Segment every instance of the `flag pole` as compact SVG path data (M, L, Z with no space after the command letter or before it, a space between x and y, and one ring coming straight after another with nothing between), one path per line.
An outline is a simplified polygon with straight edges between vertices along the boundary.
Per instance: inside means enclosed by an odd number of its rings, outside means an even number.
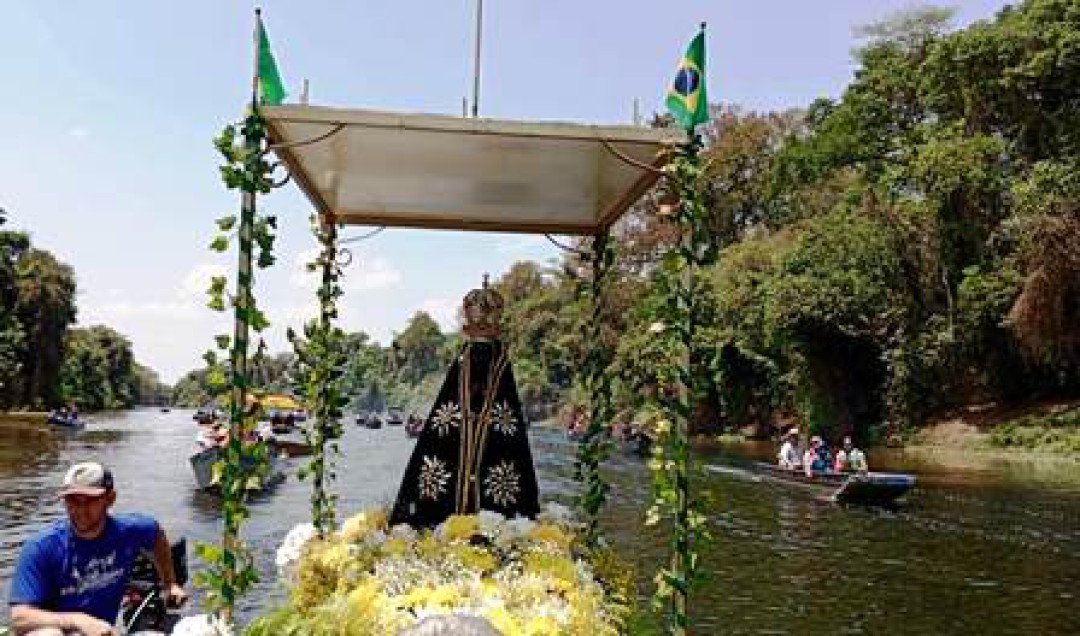
M474 73L473 96L471 110L471 116L475 119L478 115L478 104L480 87L481 57L482 23L483 0L476 0L476 20L475 35L474 58Z
M253 30L253 58L252 81L251 104L252 108L257 108L258 102L259 80L259 69L260 57L259 53L260 39L259 35L262 26L261 13L261 7L257 6L254 11L255 15L255 26Z
M248 375L248 348L250 332L249 322L254 304L252 289L252 263L254 224L256 212L256 194L253 186L243 186L241 194L241 209L238 236L237 276L235 289L233 346L230 357L230 437L225 454L226 469L222 475L221 489L224 501L222 546L225 553L222 615L225 620L231 622L237 595L241 590L241 574L243 546L240 537L243 514L241 503L246 479L243 468L243 443L249 383ZM249 118L258 116L259 70L259 52L261 25L261 9L256 7L253 34L253 62ZM247 153L258 153L262 143L261 133L244 122L244 146Z

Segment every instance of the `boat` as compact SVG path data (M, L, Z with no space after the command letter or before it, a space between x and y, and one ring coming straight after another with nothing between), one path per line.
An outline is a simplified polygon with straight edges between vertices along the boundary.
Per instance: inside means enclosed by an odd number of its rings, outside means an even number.
M310 456L313 452L313 446L305 441L299 440L286 439L277 437L267 440L273 452L283 458L292 458L306 456Z
M196 410L192 417L199 425L208 425L213 423L219 419L219 414L216 408L210 407L201 407Z
M85 427L85 422L76 415L66 414L58 412L53 412L48 415L47 422L51 425L64 429L77 430Z
M754 471L785 482L794 483L825 491L827 499L840 503L881 506L891 505L910 491L915 485L917 479L913 475L901 473L868 472L864 473L824 473L807 476L804 471L784 469L776 465L758 461L754 466Z
M213 468L215 463L219 461L222 448L214 446L202 449L189 459L198 489L205 491L215 491L218 487ZM272 453L269 459L269 469L266 475L247 485L247 490L260 491L277 484L285 479L285 473L278 467L279 459Z
M383 418L388 426L401 426L405 423L403 418L400 410L393 409L389 409Z
M371 413L367 414L358 414L356 421L358 425L371 429L378 429L382 427L383 423L382 419L377 413Z

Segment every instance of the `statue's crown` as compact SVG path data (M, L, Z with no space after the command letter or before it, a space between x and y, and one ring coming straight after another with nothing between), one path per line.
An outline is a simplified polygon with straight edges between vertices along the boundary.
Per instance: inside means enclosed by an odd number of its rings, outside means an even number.
M489 286L487 274L485 274L481 288L471 290L465 295L462 306L463 320L463 332L466 336L480 338L494 338L500 336L502 314L504 306L504 301L501 295Z

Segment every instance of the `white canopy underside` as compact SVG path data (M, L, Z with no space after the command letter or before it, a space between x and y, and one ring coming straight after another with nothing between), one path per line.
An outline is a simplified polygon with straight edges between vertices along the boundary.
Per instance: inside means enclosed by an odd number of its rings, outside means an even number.
M671 145L683 140L679 132L627 126L594 126L562 123L522 122L292 105L262 108L275 150L322 216L346 224L469 230L570 234L589 234L610 225L657 180L656 171L642 167L662 168Z

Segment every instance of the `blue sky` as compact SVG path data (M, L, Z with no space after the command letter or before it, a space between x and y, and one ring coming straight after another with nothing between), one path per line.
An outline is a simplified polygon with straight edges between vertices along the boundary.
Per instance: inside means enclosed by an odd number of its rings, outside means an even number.
M238 198L220 185L212 137L241 112L250 85L252 1L190 0L180 3L139 0L6 0L0 27L0 145L0 206L7 209L11 226L30 230L34 244L73 266L79 279L79 324L108 324L131 338L137 358L170 382L196 366L215 333L229 332L229 318L204 308L204 290L209 273L232 265L207 251L215 218L236 212ZM913 5L897 0L620 1L486 0L480 114L486 117L629 124L636 98L645 114L658 110L675 64L701 21L708 22L708 77L710 98L757 110L803 106L818 96L838 96L852 74L853 28ZM473 0L394 2L268 0L260 3L279 67L294 98L307 77L313 104L457 114L471 89ZM358 263L348 270L342 325L385 342L419 309L426 309L452 329L456 303L487 271L497 277L517 259L548 260L558 255L544 238L511 235L390 230L352 247ZM284 350L283 327L311 314L311 283L300 272L314 245L306 224L311 207L292 185L264 199L264 209L280 217L279 265L258 275L257 294L274 324L266 336L272 350ZM990 17L1006 2L974 0L956 3L958 25Z

